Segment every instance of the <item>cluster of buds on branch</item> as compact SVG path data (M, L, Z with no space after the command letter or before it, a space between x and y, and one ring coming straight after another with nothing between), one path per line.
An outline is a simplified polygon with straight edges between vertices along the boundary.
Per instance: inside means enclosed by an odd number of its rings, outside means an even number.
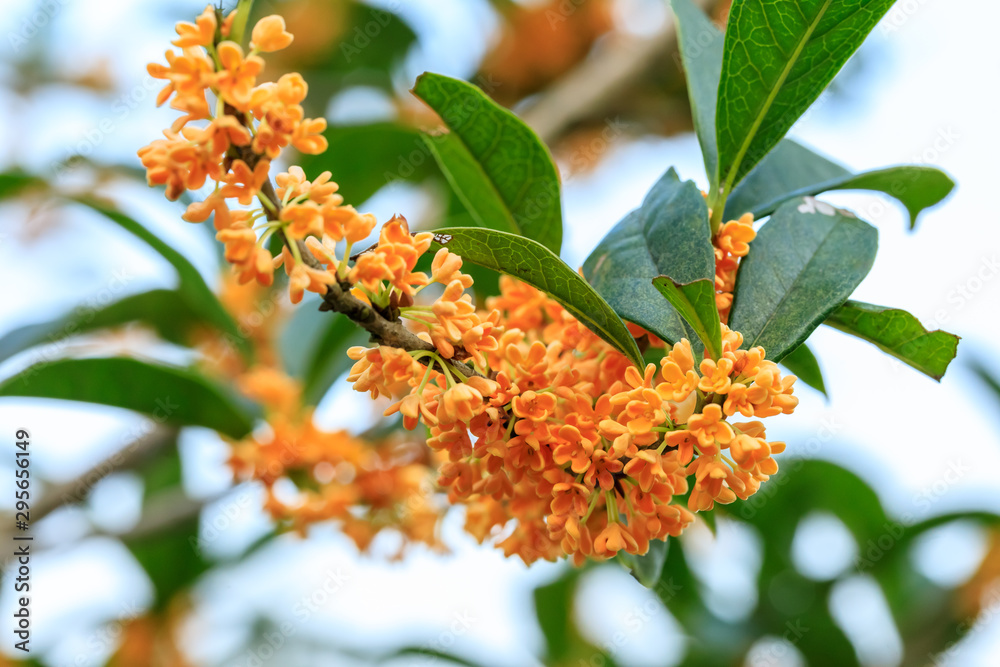
M434 256L429 273L417 270L417 262L432 246L433 234L411 232L401 216L382 225L376 246L352 257L352 249L375 231L376 219L345 205L327 171L310 181L301 168L291 167L270 183L269 165L287 145L311 154L325 150L324 121L302 118L306 85L299 74L285 74L275 83L256 84L263 62L258 54L279 49L292 42L279 16L263 18L254 28L248 56L230 37L233 21L208 8L195 23L178 25L180 54L168 53L168 67L151 65L150 73L169 82L160 98L186 114L159 140L139 151L152 185L165 184L169 199L214 180L214 192L188 208L185 218L198 223L213 214L216 230L240 281L270 285L277 265L286 269L293 304L308 290L324 297L324 308L345 314L372 334L374 346L347 351L356 362L349 377L357 390L392 400L385 414L401 413L406 429L425 428L439 487L453 504L465 504L468 531L480 540L495 539L503 550L528 562L570 556L577 562L647 552L650 541L679 535L699 512L752 495L778 469L773 457L785 444L767 441L761 421L729 421L789 414L795 407L794 376L783 377L761 348L742 349L742 335L723 326L723 349L719 359L699 359L687 339L665 348L659 362L640 369L544 293L509 277L501 278L501 293L478 311L469 292L474 280L462 271L463 259L443 248ZM271 435L234 445L235 469L271 487L287 468L270 466L294 443L312 443L295 454L294 466L349 462L354 470L367 470L356 441L343 434L324 434L311 427L311 417L284 418L293 408L272 409ZM397 502L414 487L404 465L390 481L400 488L381 497L357 488L358 481L333 478L297 518L302 522L337 517L356 532L353 509ZM717 263L717 302L725 322L736 268L753 238L752 217L724 224L713 238ZM264 404L296 399L277 374L253 373L242 384ZM438 515L428 509L405 530L427 543ZM266 242L277 233L284 244L274 257ZM286 511L271 493L269 504L276 517ZM435 300L420 297L434 283Z

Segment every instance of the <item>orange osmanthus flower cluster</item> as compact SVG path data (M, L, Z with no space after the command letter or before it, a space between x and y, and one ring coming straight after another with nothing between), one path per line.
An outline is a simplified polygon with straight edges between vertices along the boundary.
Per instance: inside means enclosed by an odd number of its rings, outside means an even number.
M677 535L694 520L693 513L751 496L778 469L772 455L783 451L784 443L767 441L761 421L730 421L730 417L759 418L790 413L798 403L793 394L794 376L782 377L776 365L764 359L763 348L741 349L742 335L725 327L722 358L697 361L689 341L681 340L659 362L641 371L542 292L508 277L501 278L501 295L488 301L489 312L476 312L464 290L473 280L460 272L462 259L442 248L434 259L435 275L412 275L406 284L448 283L444 295L434 305L402 307L404 317L414 312L422 338L433 341L438 352L412 352L384 346L352 349L348 354L357 361L349 377L357 390L395 399L385 414L402 413L407 429L422 423L430 430L427 445L447 456L440 469L439 485L448 491L450 501L467 506L467 530L481 540L499 536L502 549L529 562L571 555L577 563L587 558L610 558L620 551L643 554L651 541ZM486 377L459 378L441 364L418 364L418 359L459 353Z
M312 180L297 166L269 181L269 163L289 144L306 153L324 150L323 121L302 118L306 84L298 74L286 74L273 83L256 83L264 62L258 54L284 48L292 40L279 16L262 19L254 29L249 54L228 38L231 22L209 8L192 24L177 25L179 53L167 52L168 66L151 66L150 73L169 82L159 99L186 113L161 139L140 151L151 184L165 184L170 198L214 180L214 192L188 208L185 219L204 222L211 215L239 283L271 284L273 268L284 265L293 304L308 291L325 294L361 324L379 316L397 328L386 337L372 327L375 340L405 341L410 350L382 343L347 351L354 364L348 378L356 390L392 399L384 415L400 414L406 429L427 428L426 442L394 450L391 442L373 446L359 437L318 429L296 383L281 372L274 358L238 376L242 391L266 407L268 425L233 447L231 463L238 476L263 483L270 513L301 530L313 522L335 518L363 549L383 527L399 529L407 539L436 546L441 508L427 482L433 470L450 503L465 505L467 530L481 541L495 540L505 552L529 562L571 556L575 562L646 552L651 541L679 535L701 511L751 496L775 471L784 443L768 441L761 419L794 411L793 376L783 376L761 347L743 349L743 337L726 326L737 269L755 235L750 214L721 226L711 239L716 250L716 289L723 334L721 357L701 358L687 339L669 344L631 324L631 331L664 351L657 362L638 368L544 293L507 276L501 279L501 293L479 311L468 291L474 283L444 236L427 272L416 267L436 238L430 233L411 233L406 220L398 215L381 227L377 245L353 257L351 248L374 232L377 220L345 205L327 171ZM279 231L286 245L274 258L264 242ZM230 209L231 199L248 208L258 199L261 209ZM294 494L283 493L282 480L293 481ZM214 114L207 94L216 95Z
M376 535L383 529L392 529L402 534L405 546L416 541L439 549L438 524L445 508L434 499L429 450L418 441L398 438L372 443L343 431L329 431L319 428L313 420L312 409L303 407L298 383L274 368L258 367L242 375L237 383L242 392L267 407L267 428L233 445L230 463L238 478L255 480L263 484L266 491L265 509L275 518L304 533L309 525L322 521L337 520L342 531L362 550L367 549ZM282 480L290 480L295 486L279 487Z
M754 219L752 214L747 213L737 220L727 222L721 226L713 239L716 261L716 303L722 323L727 322L732 303L737 271L740 259L749 253L749 243L757 236L753 226Z
M272 284L274 268L283 264L290 277L292 300L300 300L305 289L323 293L336 277L336 272L314 271L301 259L296 241L319 238L331 245L346 239L348 243L364 239L376 225L374 218L345 205L327 171L311 182L297 166L276 177L278 202L268 197L270 163L289 145L304 153L317 154L327 149L327 141L322 135L326 120L305 118L302 105L309 87L299 73L287 73L274 82L257 83L266 62L259 54L281 50L293 42L280 16L263 17L253 29L248 53L229 37L234 14L221 21L211 5L193 23L177 23L178 38L173 43L181 51L166 51L167 65L149 64L150 76L167 81L158 98L158 105L170 100L172 107L184 113L159 139L138 151L150 185L165 185L167 198L175 201L185 190L197 190L214 181L214 190L204 199L189 206L183 218L191 222L203 222L213 215L218 240L225 244L225 257L234 267L241 282L256 281L264 285ZM290 249L276 258L267 250L267 239L281 231ZM234 202L246 208L230 209Z

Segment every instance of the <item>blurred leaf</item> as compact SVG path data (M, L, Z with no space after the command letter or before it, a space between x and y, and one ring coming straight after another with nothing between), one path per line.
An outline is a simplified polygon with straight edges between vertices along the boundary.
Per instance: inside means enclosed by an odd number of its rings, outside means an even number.
M237 324L205 282L200 273L184 256L136 221L120 212L97 200L85 197L73 198L73 200L99 213L140 239L160 254L176 269L179 279L177 291L193 311L216 328L248 358L252 355L253 350L251 341L239 333Z
M894 0L774 0L765 3L758 0L733 0L727 25L722 71L718 94L717 135L719 150L720 183L724 184L726 194L775 146L800 116L818 97L892 4Z
M137 470L143 482L143 502L160 493L182 490L182 463L176 435L148 460L143 462Z
M819 363L811 349L804 342L789 353L781 360L781 364L785 367L801 381L826 396L827 392Z
M714 253L711 248L708 216L703 197L691 181L681 182L675 170L671 168L650 190L641 207L627 216L610 231L584 263L583 274L623 319L639 325L671 344L685 337L697 346L700 338L675 308L664 302L653 281L657 276L668 275L679 282L688 283L705 278L708 271L714 277ZM713 340L718 327L717 321L711 335Z
M746 347L763 346L770 360L778 362L798 346L835 310L845 302L871 269L877 251L878 235L874 228L848 213L811 199L787 202L764 224L739 268L730 318L730 328L742 332Z
M418 78L413 93L437 112L448 129L448 133L427 139L447 179L480 226L523 235L559 254L562 240L562 219L559 175L548 150L535 133L514 114L493 102L486 94L472 84L431 73L425 73Z
M417 40L417 36L412 27L394 10L398 5L379 7L355 0L286 2L278 0L256 0L252 22L269 14L280 14L285 18L288 30L297 37L288 49L268 54L267 72L299 71L309 84L309 95L304 103L309 116L324 115L331 98L351 88L358 87L373 88L390 94L394 92L394 77Z
M955 358L960 337L940 330L930 332L912 315L905 311L854 301L848 301L829 316L825 323L834 328L872 343L882 350L932 378L940 381L951 361Z
M726 219L734 219L746 212L751 212L756 219L769 215L787 200L837 190L867 190L881 192L897 199L906 207L910 217L910 228L914 229L919 214L924 210L939 203L947 197L954 188L954 183L949 176L937 169L919 166L898 166L855 175L800 145L785 139L747 177L733 192L726 205Z
M65 316L46 322L27 325L9 332L0 339L0 361L37 345L57 342L69 337L102 329L120 326L133 322L142 322L151 326L164 340L181 345L190 344L189 334L193 327L203 322L199 313L193 311L179 292L168 290L154 290L126 297L106 307L94 310L81 308Z
M200 550L196 548L200 520L196 516L152 534L124 540L126 546L145 571L152 581L155 593L153 609L157 611L163 611L175 595L188 588L212 566L201 555Z
M616 313L586 281L549 250L533 240L507 233L479 228L444 228L435 235L435 245L447 248L469 262L511 275L546 293L576 317L579 321L641 368L642 360L634 339Z
M433 159L422 142L420 133L414 128L391 122L379 122L371 124L330 126L324 133L329 143L328 150L318 155L302 155L297 160L309 178L314 178L324 171L330 171L334 182L338 183L340 192L348 203L360 206L383 187L394 181L421 182L437 173Z
M716 107L723 56L724 36L704 13L690 0L670 0L678 22L679 49L683 62L694 123L712 190L716 190L718 174L718 151L716 133Z
M996 376L985 366L979 361L974 361L971 365L971 369L976 376L994 393L996 398L1000 400L1000 379Z
M426 664L435 664L442 661L446 664L459 665L463 667L480 667L480 663L474 662L462 657L442 651L425 647L404 647L381 658L377 662L380 664L392 661L402 657L421 656Z
M366 333L351 320L337 313L319 310L320 298L310 298L297 308L280 334L279 345L283 366L290 375L303 382L303 399L310 405L318 404L334 381L354 363L345 355L348 348L355 345L364 345L368 339Z
M133 410L150 416L161 423L207 427L234 438L244 438L253 428L252 415L232 397L227 396L224 390L203 377L189 370L147 363L132 358L110 358L63 359L30 367L0 384L0 397L34 397L86 402Z
M45 181L37 177L31 175L18 169L0 172L0 200L15 196L30 186L35 185L44 185Z
M661 540L651 540L647 554L639 556L623 551L619 552L618 556L622 563L639 583L648 588L653 588L659 581L667 555L669 545L667 541Z
M550 664L557 664L571 656L575 645L581 642L572 614L573 601L581 575L584 570L575 568L568 571L562 576L549 584L534 589L534 604L539 625L546 642L547 649L546 654Z

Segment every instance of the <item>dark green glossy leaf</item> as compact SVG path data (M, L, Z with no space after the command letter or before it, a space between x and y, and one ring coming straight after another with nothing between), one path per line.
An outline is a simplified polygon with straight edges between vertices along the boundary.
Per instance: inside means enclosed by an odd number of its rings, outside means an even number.
M849 301L831 314L825 323L837 329L872 343L882 350L932 378L940 380L955 357L960 337L941 330L929 331L911 314L903 310L890 308L854 301Z
M642 369L642 358L634 340L622 321L609 304L578 274L547 248L530 239L498 231L478 228L447 228L439 230L435 238L435 245L446 247L468 262L511 275L543 291L563 306L583 324L623 354Z
M784 357L781 362L791 373L797 376L799 380L823 394L827 395L822 372L817 359L809 347L804 342Z
M939 203L954 189L954 183L948 175L934 168L918 166L898 166L855 175L836 164L789 140L785 140L762 161L732 193L726 205L726 219L734 219L746 212L751 212L756 219L769 215L787 200L803 196L813 196L827 191L862 190L881 192L897 199L906 207L910 220L910 229L914 228L918 217L922 211Z
M757 218L767 216L789 197L789 193L821 183L852 176L849 170L833 161L790 139L783 139L733 190L727 199L724 219L729 220L736 219L749 211Z
M584 264L583 271L585 277L623 319L639 325L672 344L685 337L697 346L700 338L675 308L665 301L652 282L663 275L689 287L695 298L705 288L691 285L697 281L714 277L714 253L709 238L709 223L704 199L693 182L682 182L672 168L651 189L641 207L630 214L608 233ZM719 330L718 315L710 337Z
M73 199L101 214L144 242L160 254L174 267L178 274L179 282L177 290L190 307L201 318L222 332L231 343L248 357L252 354L252 344L248 338L240 335L237 324L205 282L200 273L184 256L132 218L95 199L83 197Z
M787 202L763 225L739 267L729 327L742 333L746 347L763 346L770 360L779 361L801 344L829 315L846 301L871 269L877 251L878 235L876 230L850 213L809 198Z
M708 278L685 284L678 283L664 276L654 279L653 284L687 322L695 332L712 358L717 360L721 355L721 326L715 298L716 294L714 280Z
M309 177L314 178L324 171L330 171L346 202L359 207L384 186L398 180L420 183L438 172L433 159L422 141L418 130L397 123L381 122L361 125L332 125L323 133L329 143L328 150L318 155L302 155L298 161Z
M704 13L690 0L670 0L677 18L679 49L684 67L695 130L700 143L706 168L713 190L717 184L718 170L718 151L716 135L716 107L723 56L724 36Z
M562 219L559 176L548 150L534 132L511 112L498 105L479 89L471 84L432 73L425 73L419 77L412 92L438 113L449 131L444 135L427 137L451 185L478 224L484 227L516 233L536 241L558 255L562 240Z
M86 402L133 410L152 417L159 422L183 426L204 426L234 438L244 437L252 430L253 417L239 402L209 380L189 370L147 363L132 358L110 358L63 359L30 367L0 384L0 397L34 397Z
M780 140L802 114L818 97L894 2L888 0L733 0L727 27L721 79L718 93L717 134L719 153L720 182L728 193Z
M94 310L82 307L62 317L50 321L23 326L8 333L0 339L0 361L39 344L55 343L72 336L135 322L142 322L151 326L167 341L183 345L190 343L188 335L192 328L203 321L178 292L170 290L154 290L126 297L108 306Z

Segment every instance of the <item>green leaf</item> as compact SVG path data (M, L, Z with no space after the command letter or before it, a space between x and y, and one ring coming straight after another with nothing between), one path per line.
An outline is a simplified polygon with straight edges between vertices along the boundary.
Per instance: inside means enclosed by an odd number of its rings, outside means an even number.
M790 198L789 193L821 183L852 176L849 170L791 139L783 139L731 192L726 202L724 219L729 220L735 219L750 211L756 219L770 214L782 203Z
M929 331L911 314L903 310L890 308L854 301L849 301L833 312L826 322L829 326L872 343L880 349L939 382L944 375L951 361L955 358L960 337L941 330Z
M762 161L732 193L726 204L726 219L734 219L749 211L757 218L769 215L787 200L803 196L811 196L830 191L863 190L881 192L897 199L906 207L910 220L910 229L914 228L920 212L943 201L954 188L954 183L948 175L937 169L920 166L898 166L855 175L836 164L789 140L784 140L769 156Z
M877 251L878 235L876 230L850 213L810 198L786 202L762 227L739 268L729 326L743 334L746 347L763 346L769 359L777 362L801 344L829 315L846 301L870 270Z
M502 232L478 228L448 228L439 230L435 237L435 245L447 248L469 262L513 276L546 293L565 308L589 329L618 350L639 367L643 367L641 355L634 340L624 324L612 308L582 277L563 262L550 250L530 239Z
M559 578L548 584L534 589L535 609L539 625L546 642L546 656L551 662L558 662L571 656L575 647L581 640L572 615L573 602L583 569L572 568Z
M179 284L177 290L193 311L225 335L228 340L248 358L252 355L252 344L249 338L240 334L237 324L205 282L200 273L184 256L132 218L95 199L87 197L79 197L71 199L104 216L144 242L166 259L178 272Z
M0 172L0 200L15 196L19 194L27 188L33 185L45 185L45 181L39 178L18 169Z
M669 542L662 540L651 540L647 554L639 556L622 551L618 555L619 559L637 581L647 588L653 588L659 582L667 556Z
M301 380L303 384L303 398L308 404L315 405L321 401L334 381L355 363L347 357L346 350L352 346L365 344L368 338L364 330L351 320L337 313L318 310L322 299L312 298L299 305L279 336L279 349L284 367L290 375Z
M809 347L804 342L784 357L781 362L791 373L797 376L799 380L826 396L827 392L821 370L817 359Z
M716 293L713 279L702 279L686 284L678 283L665 276L654 279L653 283L656 288L684 318L693 329L713 359L718 359L721 355L721 323L715 299Z
M192 328L204 321L178 292L171 290L154 290L126 297L108 306L94 310L82 307L62 317L46 322L27 325L9 332L0 339L0 361L39 344L58 342L66 338L102 329L124 325L133 322L143 322L155 329L164 340L181 345L190 343L188 335Z
M685 337L695 345L701 339L675 308L663 300L653 280L663 275L685 287L674 290L680 303L687 300L698 305L696 321L702 322L712 345L721 337L717 313L713 327L708 314L709 304L704 301L705 286L696 282L714 278L714 252L711 246L707 208L698 188L690 181L682 183L672 168L651 189L641 207L630 214L608 233L584 264L583 271L585 277L623 319L639 325L671 344ZM711 308L715 308L713 292Z
M802 114L818 97L893 3L891 0L733 0L727 27L721 78L718 94L717 131L720 177L726 194L775 146Z
M160 612L165 609L176 594L190 587L210 566L196 547L200 520L196 516L155 533L127 539L124 543L151 579L155 594L153 608Z
M718 173L718 151L716 133L716 111L718 90L723 58L724 35L691 0L670 0L677 19L679 48L684 68L692 115L712 190L716 190Z
M480 226L523 235L559 254L562 240L562 219L559 176L548 150L535 133L514 114L493 102L486 94L471 84L432 73L425 73L418 78L413 93L438 113L449 130L445 135L428 137L428 142L453 188Z
M360 206L383 187L394 181L421 182L438 173L433 161L422 141L420 131L391 121L360 125L332 125L323 133L329 144L328 150L318 155L303 155L297 159L309 178L314 178L324 171L330 171L334 182L338 183L340 192L348 203ZM343 156L351 156L348 161Z
M66 359L35 365L0 383L0 397L34 397L86 402L133 410L150 416L159 422L183 426L204 426L234 438L245 437L253 427L253 416L221 388L200 375L185 369L152 364L129 358L88 358L84 359Z

